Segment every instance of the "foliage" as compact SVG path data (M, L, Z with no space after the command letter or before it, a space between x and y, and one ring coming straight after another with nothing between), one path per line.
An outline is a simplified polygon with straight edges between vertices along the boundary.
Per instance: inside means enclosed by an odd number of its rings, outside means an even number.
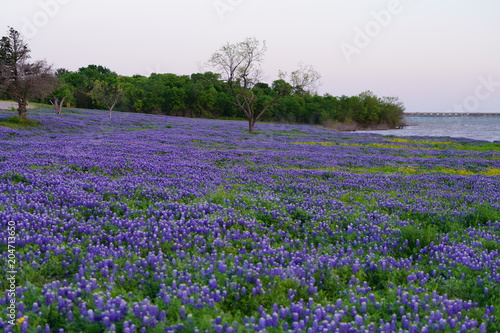
M33 127L39 126L40 122L37 120L29 119L25 118L21 118L18 116L13 116L6 119L0 119L0 126L2 127L17 128Z
M62 108L66 102L68 106L69 105L74 102L74 95L77 91L76 88L67 82L66 83L65 77L69 72L64 69L59 69L56 71L57 81L57 85L55 89L51 93L52 98L51 98L50 102L54 107L56 114L60 115L62 111Z
M149 113L189 117L237 119L249 118L235 102L235 98L227 81L221 79L221 75L212 72L196 73L189 76L183 75L153 73L148 77L137 75L131 77L121 76L102 66L91 65L74 72L65 71L59 76L64 83L57 91L60 96L75 91L70 100L73 105L80 108L109 109L118 95L114 109L121 111ZM254 109L261 111L268 107L259 119L263 121L324 125L338 123L357 123L356 128L365 128L382 125L388 128L402 126L404 106L395 98L380 98L369 92L350 97L346 96L337 97L327 94L323 96L306 93L305 88L313 88L310 78L319 79L310 68L302 65L302 71L298 70L291 74L291 80L298 81L293 85L282 79L275 80L271 85L259 82L246 91L245 96L251 97ZM298 82L300 75L307 76ZM101 93L112 89L110 94ZM304 89L298 89L303 83ZM103 100L106 95L109 101Z
M113 117L112 116L112 111L118 101L123 93L123 88L118 81L112 83L100 80L96 80L93 82L93 86L89 94L95 101L98 106L103 106L109 110L109 118Z

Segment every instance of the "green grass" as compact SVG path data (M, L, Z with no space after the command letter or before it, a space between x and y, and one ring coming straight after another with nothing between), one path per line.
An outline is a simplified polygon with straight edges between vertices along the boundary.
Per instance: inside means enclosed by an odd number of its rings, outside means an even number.
M445 142L419 140L395 139L393 140L387 140L383 143L378 142L365 144L357 143L327 142L305 141L307 142L292 142L292 144L309 145L332 146L341 146L356 147L375 148L401 149L420 150L459 150L466 151L489 152L496 152L500 151L500 143L482 142L471 142L465 143L449 141Z
M418 254L423 247L428 247L432 242L436 242L438 233L438 231L431 226L425 225L420 228L416 226L406 226L400 228L401 232L401 244L405 244L407 245L402 247L402 250L398 250L395 254L396 256L407 257Z
M40 123L40 121L31 119L24 119L20 118L17 116L12 116L7 119L0 119L0 126L2 127L6 127L16 129L22 128L39 127Z
M13 183L21 183L30 184L31 182L23 175L17 172L5 172L0 178L0 179L9 180Z
M485 152L486 151L500 151L500 143L484 142L479 142L477 143L472 143L458 144L454 147L450 147L450 149L466 150L475 151Z

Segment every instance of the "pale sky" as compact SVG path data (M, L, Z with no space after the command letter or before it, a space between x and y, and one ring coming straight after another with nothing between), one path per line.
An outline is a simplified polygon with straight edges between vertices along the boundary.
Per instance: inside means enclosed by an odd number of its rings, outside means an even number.
M293 71L299 62L313 66L322 76L319 94L355 95L369 89L379 96L398 96L409 112L440 111L500 112L500 0L492 0L218 0L0 0L0 36L5 36L10 25L25 37L32 51L32 59L45 59L55 67L73 70L93 64L106 66L121 75L148 75L152 72L186 75L210 69L203 66L212 53L228 42L235 43L250 37L265 40L268 48L263 65L266 81L270 83L277 78L278 70Z

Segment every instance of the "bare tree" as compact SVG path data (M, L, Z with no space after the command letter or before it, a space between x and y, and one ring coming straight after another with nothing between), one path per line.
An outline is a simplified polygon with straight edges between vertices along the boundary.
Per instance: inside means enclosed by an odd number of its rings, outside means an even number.
M298 63L298 69L290 73L290 78L289 79L293 88L293 93L300 95L309 94L315 94L320 83L319 81L321 77L319 73L310 65L305 65L302 63ZM279 76L285 78L288 74L281 72Z
M43 97L52 91L56 84L56 79L51 66L43 60L36 61L32 63L28 62L30 50L18 32L10 27L8 36L3 37L0 41L0 88L13 98L18 102L18 114L21 119L26 119L28 100L35 97Z
M255 123L269 107L270 103L260 111L254 109L255 95L251 90L260 80L262 76L260 65L263 60L263 56L266 50L265 41L261 45L259 41L254 38L248 38L244 41L236 44L227 44L213 54L209 60L209 64L218 72L222 75L222 79L227 82L230 90L235 99L235 103L244 113L249 121L249 131L253 132Z
M285 92L279 89L276 92L274 97L264 103L256 103L257 97L253 88L261 81L262 77L261 65L265 51L267 50L265 42L260 43L256 38L247 38L242 42L231 44L227 43L212 55L208 62L209 66L215 69L227 83L230 91L234 97L234 104L243 111L249 122L249 132L253 132L255 124L262 116ZM296 91L299 89L305 90L310 88L319 79L319 75L310 67L303 67L291 74L293 90ZM286 78L286 73L280 72L280 79ZM281 87L286 87L286 85L278 85Z

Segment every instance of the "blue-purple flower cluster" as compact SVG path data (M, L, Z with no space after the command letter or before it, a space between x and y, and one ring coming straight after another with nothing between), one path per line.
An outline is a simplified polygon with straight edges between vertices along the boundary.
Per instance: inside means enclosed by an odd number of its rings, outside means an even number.
M115 113L112 120L97 111L74 110L60 118L40 109L32 112L43 124L38 128L20 129L0 128L0 176L1 266L7 261L7 221L14 221L17 229L17 315L20 320L13 327L1 313L0 328L8 332L436 332L494 332L500 329L500 163L500 144L461 139L425 138L395 140L375 134L341 133L304 125L259 124L259 133L245 133L245 123L122 113ZM0 296L0 306L5 308L9 301L6 293ZM7 281L1 280L0 288L5 291Z

